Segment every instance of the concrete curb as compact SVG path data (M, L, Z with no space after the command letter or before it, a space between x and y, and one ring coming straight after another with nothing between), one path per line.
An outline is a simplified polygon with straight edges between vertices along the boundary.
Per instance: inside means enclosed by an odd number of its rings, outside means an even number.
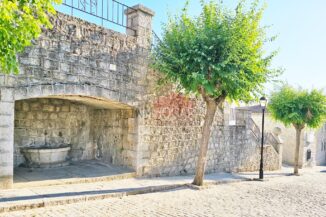
M93 195L77 196L70 196L59 199L55 198L51 198L37 199L32 202L21 201L19 202L9 202L3 206L0 205L0 213L1 213L26 210L31 209L62 205L90 201L107 199L110 198L115 198L134 195L152 193L162 191L175 189L177 188L186 187L186 184L175 184L171 185L167 185L155 186L146 187L135 190L122 192L102 194Z
M231 179L223 180L213 181L205 182L203 186L198 186L191 184L184 184L189 188L195 190L203 190L209 188L210 186L217 185L227 184L234 183L242 182L247 181L251 181L251 179L245 178L240 178L236 179Z
M290 173L285 173L281 175L270 176L266 177L265 176L263 180L261 180L258 178L257 177L253 178L244 178L247 179L247 181L261 181L259 182L269 181L271 179L283 177L291 176L294 174Z
M13 202L9 202L3 206L0 205L0 213L18 211L39 208L62 205L75 203L91 201L100 200L111 198L119 198L127 196L152 193L164 191L171 190L179 188L188 188L196 190L201 190L206 189L208 186L215 185L233 183L245 181L249 180L244 178L245 179L234 179L214 181L206 182L204 186L197 186L187 183L166 185L154 186L145 187L134 190L121 192L102 194L92 195L76 196L72 196L64 197L60 199L54 198L49 198L37 199L33 201L25 202L27 201Z

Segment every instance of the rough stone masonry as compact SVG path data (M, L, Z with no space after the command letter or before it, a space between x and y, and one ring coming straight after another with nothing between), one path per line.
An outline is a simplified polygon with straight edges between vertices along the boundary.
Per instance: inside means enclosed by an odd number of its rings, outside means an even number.
M201 100L175 93L168 87L157 90L156 82L158 74L149 69L150 38L152 34L152 19L154 12L140 4L126 11L129 27L125 35L87 22L77 18L59 13L52 19L53 29L44 31L40 38L19 56L20 70L19 75L8 75L0 74L0 188L12 188L14 167L24 165L25 161L19 148L37 145L44 145L45 141L53 146L64 143L71 146L70 161L97 159L109 163L133 168L139 176L154 176L188 174L194 172L205 106ZM216 116L208 154L207 172L222 171L252 170L257 168L257 144L252 138L248 122L249 114L245 114L241 125L228 126L228 109L218 111ZM274 169L279 166L277 160L266 161ZM266 158L271 154L271 159L275 159L275 153L271 152Z

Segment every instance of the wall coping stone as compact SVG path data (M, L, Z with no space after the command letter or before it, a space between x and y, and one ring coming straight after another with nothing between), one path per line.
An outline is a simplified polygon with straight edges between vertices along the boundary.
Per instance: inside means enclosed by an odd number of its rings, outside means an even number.
M153 16L155 15L155 12L147 7L145 7L145 6L141 4L138 4L130 8L137 10L138 11L140 11L148 15ZM129 9L128 8L125 12L125 14L128 14L126 15L134 13L136 11Z

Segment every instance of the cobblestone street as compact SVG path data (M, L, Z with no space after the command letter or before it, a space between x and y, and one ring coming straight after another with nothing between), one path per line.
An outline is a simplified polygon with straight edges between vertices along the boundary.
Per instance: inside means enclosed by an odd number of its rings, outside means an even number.
M319 167L317 170L305 173L304 175L297 177L293 176L273 178L265 182L245 182L211 186L203 190L195 190L186 188L178 189L172 191L132 196L81 203L44 208L8 213L1 215L1 217L42 216L52 217L70 216L121 216L125 217L130 216L221 216L302 216L326 217L326 173L320 171L325 171L326 167Z

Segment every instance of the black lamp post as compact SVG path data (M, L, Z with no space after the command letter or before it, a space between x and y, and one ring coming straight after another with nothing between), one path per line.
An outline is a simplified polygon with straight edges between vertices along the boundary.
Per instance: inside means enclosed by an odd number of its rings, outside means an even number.
M263 154L264 138L264 127L265 111L267 104L267 99L265 97L261 97L260 99L260 103L262 110L262 129L261 146L261 158L260 162L259 179L263 180L262 179L264 178L263 161Z

